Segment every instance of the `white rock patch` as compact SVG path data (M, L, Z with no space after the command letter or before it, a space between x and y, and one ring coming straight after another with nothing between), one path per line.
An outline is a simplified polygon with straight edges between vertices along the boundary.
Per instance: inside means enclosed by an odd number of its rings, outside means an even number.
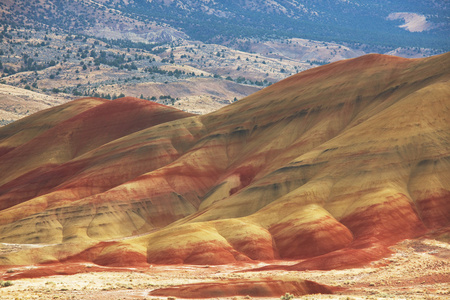
M388 20L392 20L403 19L405 23L405 24L399 26L399 27L411 32L420 32L432 29L433 28L433 24L427 21L425 16L415 13L399 12L395 12L397 13L391 13L387 18Z

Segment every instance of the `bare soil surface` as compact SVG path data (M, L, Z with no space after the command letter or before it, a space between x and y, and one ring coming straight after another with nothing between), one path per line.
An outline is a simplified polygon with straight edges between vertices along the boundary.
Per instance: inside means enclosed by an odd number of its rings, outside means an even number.
M0 84L0 126L5 125L26 116L41 110L65 103L75 98L74 97L57 95L52 96L4 84Z
M78 274L50 276L37 278L22 278L20 277L35 266L4 268L0 270L2 280L12 282L11 286L0 288L0 299L159 299L148 294L155 289L198 283L220 282L226 280L271 280L276 279L287 280L304 279L341 289L332 295L315 294L295 297L295 299L450 299L450 244L436 240L424 238L419 240L406 240L391 248L393 253L388 257L372 263L364 268L326 271L286 271L282 270L255 272L250 270L271 264L280 264L291 265L300 261L278 261L263 263L210 266L177 265L171 266L153 265L135 268L109 268L88 264L78 264L65 267L69 269L77 268ZM15 251L26 246L2 244L0 253ZM234 297L221 299L250 299L250 296L242 295ZM279 298L257 298L260 299L280 299ZM163 297L168 300L173 297Z

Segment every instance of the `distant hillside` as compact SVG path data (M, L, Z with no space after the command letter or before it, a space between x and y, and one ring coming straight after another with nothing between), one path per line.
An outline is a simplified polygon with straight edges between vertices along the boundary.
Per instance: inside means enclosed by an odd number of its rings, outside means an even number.
M66 98L59 96L51 96L12 86L3 84L0 84L0 126L6 125L26 116L45 109L67 102L72 99L68 97Z
M122 98L112 101L96 98L84 98L40 112L0 128L0 242L41 245L0 256L0 265L23 265L43 263L35 272L48 269L61 262L89 261L100 265L117 266L160 264L223 264L236 262L280 259L305 259L290 270L355 268L389 253L389 246L403 239L416 237L435 230L447 231L450 224L450 87L450 52L442 55L423 59L410 59L374 54L337 62L302 72L270 86L213 113L197 116L155 103L134 98Z
M440 1L342 1L338 0L302 1L277 1L243 0L208 2L192 0L188 1L153 1L135 0L126 5L115 4L116 8L147 18L156 19L182 29L191 37L202 40L219 40L223 37L230 38L256 36L278 36L297 37L327 41L369 44L373 46L415 47L444 48L448 50L449 44L448 36L450 32L448 13L449 5ZM402 23L388 19L389 14L399 12L408 12L424 15L431 25L429 30L419 33L411 33L397 26Z
M144 41L165 42L188 37L205 42L219 43L233 38L293 38L293 37L353 44L365 44L374 47L384 46L393 47L418 47L438 49L448 51L450 46L448 37L450 33L448 12L450 7L446 1L391 1L381 0L373 1L311 0L297 1L275 0L268 1L256 0L211 1L191 0L157 0L153 1L139 0L121 1L123 0L71 1L64 0L28 1L19 0L10 5L2 4L4 21L19 24L42 25L54 27L75 33L89 33L96 36L116 34L116 38L124 38ZM404 23L413 22L405 13L420 16L425 23L411 31L409 26L400 26Z

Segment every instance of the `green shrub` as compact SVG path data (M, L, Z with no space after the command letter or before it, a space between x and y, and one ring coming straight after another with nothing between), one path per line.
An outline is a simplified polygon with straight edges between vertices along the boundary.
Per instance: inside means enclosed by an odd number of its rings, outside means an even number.
M293 295L289 293L284 294L286 295L281 296L281 298L279 299L284 300L290 300L294 298L294 295Z
M10 281L0 281L0 287L7 287L12 285L14 284Z

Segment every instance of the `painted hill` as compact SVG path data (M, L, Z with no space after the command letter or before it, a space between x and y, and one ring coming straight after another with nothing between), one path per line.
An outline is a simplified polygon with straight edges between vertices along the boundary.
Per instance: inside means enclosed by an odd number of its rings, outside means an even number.
M369 55L332 64L302 72L211 114L195 116L160 105L132 98L109 101L91 98L78 100L28 117L0 129L0 206L0 243L34 243L42 246L0 256L0 265L91 261L99 265L116 266L147 264L222 264L243 261L282 259L305 259L292 269L332 269L358 266L388 253L387 247L400 240L415 237L428 231L449 227L450 220L450 53L438 56L413 60L381 55Z

